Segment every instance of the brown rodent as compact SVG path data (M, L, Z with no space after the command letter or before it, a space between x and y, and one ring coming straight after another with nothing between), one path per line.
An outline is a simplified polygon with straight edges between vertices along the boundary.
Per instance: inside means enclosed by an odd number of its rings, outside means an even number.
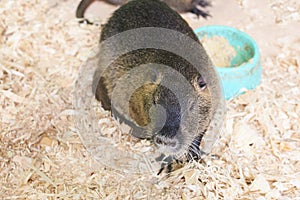
M190 12L196 14L197 16L201 16L205 18L209 16L210 16L208 12L203 11L197 8L197 6L204 7L210 6L210 2L206 0L160 0L162 1L169 5L170 7L179 12ZM96 0L82 0L79 4L76 11L76 17L79 18L84 18L84 14L89 5ZM122 5L126 3L131 0L101 0L110 4L117 5ZM86 22L90 24L92 24L93 23L89 22L86 18L80 22Z
M122 108L114 113L114 117L131 126L133 135L142 138L150 139L159 148L167 155L175 155L181 157L185 155L190 158L199 158L200 151L199 146L202 137L210 123L212 108L212 99L210 91L206 88L206 84L204 80L197 70L185 59L171 52L165 50L152 48L134 50L120 56L115 60L103 71L100 70L95 72L93 80L93 88L96 99L100 101L105 110L111 110L115 107L112 102L112 94L121 77L125 75L128 71L143 64L153 63L166 65L182 74L196 92L196 97L197 101L188 94L185 98L186 110L182 110L180 103L175 94L168 88L160 84L161 80L164 80L164 75L154 77L154 82L146 84L138 88L132 95L129 102L129 116L124 114ZM173 30L181 33L189 37L195 42L200 45L197 37L187 23L177 12L173 10L165 3L158 0L132 0L115 11L112 16L104 26L101 33L100 42L104 42L116 35L125 31L138 29L144 27L155 27ZM162 120L159 113L151 114L153 118L150 119L150 107L160 105L164 107L167 117L163 126L159 131L152 129L148 130L147 134L140 134L142 127L147 126L152 119L154 124L158 123ZM194 53L201 58L201 63L198 63L199 67L209 66L213 67L204 49L200 46L202 49L198 52L186 52L188 55ZM186 123L180 123L184 113L199 109L199 115L196 119L190 115ZM109 52L114 53L116 49L126 47L126 40L122 41L122 46L111 46ZM200 127L196 130L191 129L192 125L191 123L196 120ZM176 87L181 87L180 83L174 79L170 84ZM100 59L98 68L101 68L103 64ZM144 76L147 77L154 75L145 73ZM133 83L125 82L128 86ZM171 41L176 45L176 41ZM122 98L117 100L121 102ZM126 88L126 85L121 86Z

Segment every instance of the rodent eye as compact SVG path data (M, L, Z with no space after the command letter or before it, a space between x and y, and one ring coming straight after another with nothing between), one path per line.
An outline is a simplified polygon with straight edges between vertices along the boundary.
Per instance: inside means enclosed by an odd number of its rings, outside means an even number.
M163 142L160 138L156 138L156 143L159 144L163 144Z
M205 90L207 87L206 83L202 77L201 75L198 79L198 83L201 90Z

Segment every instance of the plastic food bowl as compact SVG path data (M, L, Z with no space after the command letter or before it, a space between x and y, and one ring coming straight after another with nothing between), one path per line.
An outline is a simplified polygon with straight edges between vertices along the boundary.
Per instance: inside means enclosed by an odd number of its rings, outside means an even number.
M234 28L226 26L216 26L206 26L199 28L194 31L200 40L204 37L210 38L214 36L221 36L225 38L234 49L236 52L235 57L233 57L228 67L221 67L215 66L215 67L219 74L221 79L225 95L225 99L231 99L243 93L247 90L255 89L259 85L261 80L262 68L261 64L259 51L258 47L256 43L249 35Z

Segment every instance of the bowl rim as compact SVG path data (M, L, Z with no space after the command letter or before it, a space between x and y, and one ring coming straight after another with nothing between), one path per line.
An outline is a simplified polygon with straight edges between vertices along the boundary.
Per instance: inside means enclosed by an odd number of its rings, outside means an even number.
M251 37L246 33L241 31L236 28L228 26L220 25L206 25L208 26L203 26L195 29L194 32L199 39L199 33L202 32L209 32L212 30L221 30L230 31L236 33L240 36L248 40L253 45L254 49L254 53L252 57L247 61L249 62L245 62L238 66L232 67L219 67L214 65L216 69L220 72L233 72L233 71L237 72L237 69L240 73L241 72L249 73L249 70L256 67L259 64L260 60L260 55L258 46L254 39ZM252 59L252 61L250 62L248 61Z

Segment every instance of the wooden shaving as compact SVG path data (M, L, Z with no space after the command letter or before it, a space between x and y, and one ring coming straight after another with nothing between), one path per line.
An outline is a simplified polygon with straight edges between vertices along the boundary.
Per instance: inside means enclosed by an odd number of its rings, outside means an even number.
M80 66L87 60L93 49L97 47L101 28L96 26L79 25L74 17L75 9L80 1L39 1L25 0L21 1L1 0L0 5L0 123L0 199L7 199L297 199L300 195L300 103L300 68L299 52L300 39L289 43L288 38L279 38L274 46L280 52L275 56L262 58L263 76L261 85L255 91L249 91L237 98L227 102L227 110L226 122L221 132L221 137L217 142L212 153L199 162L192 162L176 169L169 177L152 174L130 175L113 170L98 163L83 145L77 132L77 128L74 118L72 89ZM299 22L299 1L275 0L270 5L277 17L275 23ZM115 138L120 134L108 112L100 111L101 115L99 123L104 133ZM148 144L140 144L127 137L126 148L130 151ZM240 24L241 29L246 28Z

